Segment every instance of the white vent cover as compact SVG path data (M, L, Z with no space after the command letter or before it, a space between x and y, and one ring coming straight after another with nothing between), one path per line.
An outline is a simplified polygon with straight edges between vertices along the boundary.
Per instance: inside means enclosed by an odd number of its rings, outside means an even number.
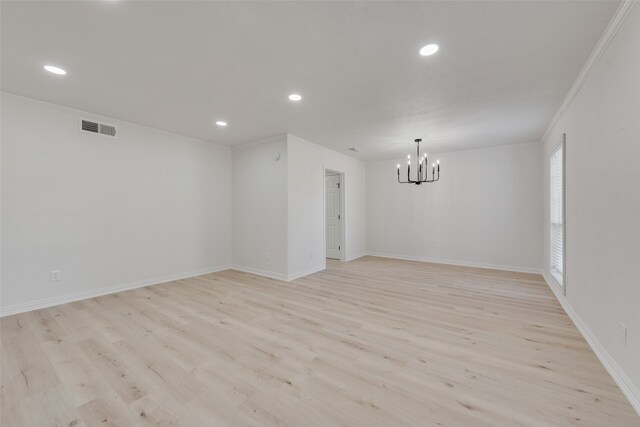
M116 130L115 126L110 125L97 122L80 118L80 131L88 132L114 137L116 136Z

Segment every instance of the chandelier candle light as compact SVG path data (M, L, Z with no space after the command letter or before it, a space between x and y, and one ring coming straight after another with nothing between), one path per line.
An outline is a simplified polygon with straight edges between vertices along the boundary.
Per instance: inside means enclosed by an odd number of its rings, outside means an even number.
M410 170L411 164L411 155L407 155L407 181L401 181L400 174L400 164L397 164L397 175L399 183L411 183L417 185L424 183L431 183L439 180L440 166L439 160L432 164L431 171L431 179L428 178L428 163L427 152L422 157L420 154L420 145L421 139L415 139L417 146L417 175L415 180L411 180L411 174Z

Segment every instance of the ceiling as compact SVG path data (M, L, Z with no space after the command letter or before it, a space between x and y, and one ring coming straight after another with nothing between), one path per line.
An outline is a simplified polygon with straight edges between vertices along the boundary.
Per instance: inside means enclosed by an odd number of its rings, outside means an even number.
M413 150L413 138L422 137L429 152L440 152L538 141L619 4L613 1L327 2L136 2L104 0L89 2L1 2L1 87L5 91L218 143L234 145L287 132L363 160L390 159ZM430 57L421 57L417 51L427 43L439 43L441 51ZM42 69L45 64L57 65L67 70L67 76L53 76ZM304 99L297 104L288 100L289 93L300 93ZM220 129L214 121L225 120L229 126ZM360 153L346 150L358 146Z

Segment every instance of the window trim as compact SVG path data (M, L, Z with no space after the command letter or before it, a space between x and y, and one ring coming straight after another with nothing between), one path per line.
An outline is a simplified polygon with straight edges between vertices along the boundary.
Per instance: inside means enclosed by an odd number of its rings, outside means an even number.
M566 231L567 227L566 220L566 139L566 133L563 133L551 151L548 161L551 169L551 158L561 149L562 157L562 210L561 214L562 220L562 275L560 278L557 271L554 272L551 261L551 235L552 231L551 208L551 189L549 197L549 247L549 272L554 281L562 290L565 296L567 291L566 252ZM549 188L551 188L551 170L549 172Z

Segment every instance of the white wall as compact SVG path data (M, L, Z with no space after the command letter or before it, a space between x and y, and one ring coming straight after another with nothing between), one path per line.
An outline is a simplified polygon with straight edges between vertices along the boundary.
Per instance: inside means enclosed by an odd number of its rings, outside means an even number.
M284 135L231 150L201 141L3 93L2 98L2 314L9 313L207 272L231 266L235 268L285 280L324 268L324 167L345 172L346 182L345 233L346 259L352 259L365 254L365 164L290 135ZM78 131L79 116L117 125L118 136L114 139ZM61 270L61 281L49 282L50 270ZM288 157L289 147L294 152L295 165ZM274 161L276 151L281 159Z
M210 143L110 119L102 119L117 126L117 139L79 132L79 116L98 119L102 118L69 109L3 93L1 97L1 170L2 272L1 305L3 313L62 301L75 297L90 296L109 289L153 283L177 277L196 274L227 266L230 261L230 190L231 182L230 151ZM50 282L50 270L61 270L61 281Z
M366 246L366 168L363 162L317 145L293 135L288 135L288 276L292 278L322 269L325 265L325 224L324 197L325 169L344 172L345 205L344 212L345 225L344 234L345 260L352 260L365 254Z
M556 290L549 273L549 158L551 151L563 133L567 134L566 151L566 262L567 282L566 297L558 296L594 346L602 348L601 356L612 372L619 368L622 380L628 382L620 387L629 395L633 394L632 402L640 412L640 272L640 168L637 163L640 158L640 54L640 5L631 9L626 20L589 74L582 87L560 119L551 129L544 143L543 167L544 209L544 267L548 281L552 282L552 288ZM628 343L626 348L622 343L620 322L628 325Z
M406 159L368 163L367 168L367 245L369 254L459 264L476 265L525 271L540 271L542 248L542 188L540 176L541 144L526 144L477 150L454 152L431 156L429 161L441 160L441 179L437 183L420 185L398 184L396 164L400 162L406 176Z
M365 164L358 160L327 149L292 135L286 134L263 141L257 141L233 150L233 221L233 251L232 262L233 268L284 280L291 280L325 268L324 223L324 168L345 172L345 247L347 261L364 255L366 246L365 211ZM275 161L273 157L276 152L280 154L280 160Z
M234 149L232 153L233 165L232 193L233 207L232 232L233 238L233 250L232 261L234 268L286 280L287 276L287 139L285 134L268 140L255 143ZM276 161L273 157L275 153L280 153L280 159Z

